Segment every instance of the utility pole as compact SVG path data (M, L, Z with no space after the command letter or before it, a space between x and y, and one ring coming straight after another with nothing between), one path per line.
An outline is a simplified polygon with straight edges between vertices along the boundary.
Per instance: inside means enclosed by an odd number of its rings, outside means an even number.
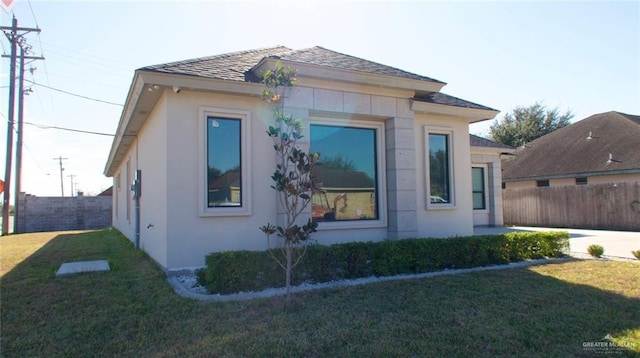
M70 178L71 189L70 196L74 196L74 183L73 178L77 176L75 175L71 174L66 176Z
M8 122L7 133L7 146L6 155L5 178L5 187L3 201L3 208L2 235L7 235L9 232L9 217L10 195L11 168L13 136L14 113L15 97L15 73L16 61L17 39L17 34L18 24L17 19L13 16L11 30L10 34L5 33L11 43L9 86Z
M20 45L21 49L20 58L21 56L21 71L23 70L24 60L30 56L24 56L24 34L31 32L40 32L40 29L32 28L24 28L18 27L18 20L13 16L11 27L0 26L0 30L2 30L11 43L11 55L2 57L10 57L9 92L7 138L6 164L5 169L5 187L3 200L2 225L2 234L5 235L9 233L9 218L10 194L11 168L13 153L13 138L14 122L15 100L15 89L17 53L17 46ZM23 94L21 88L20 99L22 99ZM18 183L16 190L20 189ZM32 59L42 59L41 57L37 58ZM15 194L17 199L18 193ZM20 141L23 139L19 137ZM18 205L16 199L16 206Z
M64 169L62 165L62 161L65 160L69 159L67 158L63 158L60 156L57 158L53 158L53 160L55 160L59 161L60 168L60 172L61 190L61 196L64 197L64 192L63 177L63 173Z

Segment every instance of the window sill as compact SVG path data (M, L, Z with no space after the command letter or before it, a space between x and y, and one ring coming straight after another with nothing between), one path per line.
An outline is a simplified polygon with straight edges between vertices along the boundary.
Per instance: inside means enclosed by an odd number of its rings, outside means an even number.
M427 211L438 211L453 210L457 209L456 205L452 204L428 204L426 208Z
M473 213L476 214L484 214L489 213L489 210L487 209L473 209Z
M386 228L387 224L385 220L351 220L349 221L340 221L322 222L318 222L317 230L320 231L336 230L357 229L385 228Z
M199 217L221 217L242 216L251 216L251 210L248 208L206 208L200 210Z

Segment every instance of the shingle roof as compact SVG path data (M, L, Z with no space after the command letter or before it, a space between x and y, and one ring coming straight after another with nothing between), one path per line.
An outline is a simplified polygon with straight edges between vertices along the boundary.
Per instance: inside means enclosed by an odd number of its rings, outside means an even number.
M473 147L484 147L491 148L512 149L516 149L512 147L511 146L500 143L495 142L472 134L470 134L470 145Z
M143 67L138 70L185 75L236 81L245 81L245 73L258 63L261 60L266 57L278 55L293 51L285 46L277 46L268 48L256 49L236 52L206 57L185 60Z
M449 95L440 92L436 92L427 95L423 95L414 97L414 100L420 101L451 106L494 111L497 110L478 104L468 101Z
M283 46L235 52L219 55L192 59L143 67L138 70L159 72L238 81L247 81L246 73L266 57L271 57L298 63L309 64L339 69L356 71L430 82L445 83L440 81L367 60L326 49L318 46L300 50L293 50ZM250 76L248 80L254 80Z
M279 56L281 59L296 62L340 69L357 71L366 73L370 73L430 82L445 83L435 79L412 73L393 67L330 50L319 46L316 46L311 48L293 51Z
M603 174L614 171L640 171L640 116L630 115L617 112L608 112L594 115L532 141L523 148L516 150L514 160L503 162L503 178L507 180L545 178L556 176L569 176L573 174L583 174L594 173ZM614 161L608 162L610 153Z

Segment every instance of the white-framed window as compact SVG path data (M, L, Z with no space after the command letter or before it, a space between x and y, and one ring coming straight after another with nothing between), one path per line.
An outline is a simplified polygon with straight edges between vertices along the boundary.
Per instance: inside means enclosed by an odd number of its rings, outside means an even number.
M424 126L425 145L426 149L425 155L426 161L425 165L426 169L426 190L427 196L425 199L427 209L449 209L455 207L455 196L453 162L453 131L445 128L430 127Z
M320 189L312 193L312 220L319 223L318 229L332 229L386 227L387 223L386 206L386 187L384 157L384 122L327 118L312 118L309 128L310 151L320 153L320 158L312 173L320 183Z
M131 216L132 194L130 188L129 190L129 186L131 183L131 160L129 159L126 164L126 185L125 190L126 188L126 218L129 223L131 222Z
M476 211L486 211L488 207L487 204L488 199L487 195L488 191L487 178L487 165L472 165L472 193L473 209Z
M250 140L248 136L250 132L250 111L208 107L201 107L199 113L200 142L199 146L200 160L199 211L201 216L244 216L251 215L251 181L249 169L250 159Z
M121 188L121 173L118 173L116 177L114 179L114 188L113 192L114 200L114 205L115 217L118 218L119 216L119 199Z

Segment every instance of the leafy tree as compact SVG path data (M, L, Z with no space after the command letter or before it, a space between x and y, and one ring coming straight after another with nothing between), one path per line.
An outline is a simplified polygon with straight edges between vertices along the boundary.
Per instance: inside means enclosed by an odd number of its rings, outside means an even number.
M335 156L323 158L319 164L322 164L325 168L330 169L340 170L347 171L357 171L357 167L353 160L344 157L339 155Z
M570 121L574 116L569 109L564 114L560 114L558 108L548 109L537 101L535 104L528 107L517 106L512 112L505 114L503 120L498 122L491 126L490 131L491 139L496 142L516 147L532 141L538 138L570 124Z
M221 170L213 166L209 165L208 168L208 176L209 182L216 181L214 180L223 175L222 174Z
M306 252L307 244L310 238L310 234L316 231L317 224L308 218L305 224L300 225L301 216L311 201L311 195L317 184L315 177L311 175L312 168L319 158L319 154L308 154L299 148L298 141L303 138L303 124L301 120L283 112L287 91L294 85L296 73L295 69L284 67L278 62L275 69L265 71L262 76L262 81L266 88L262 93L262 100L272 109L277 126L269 126L267 133L273 140L273 145L277 158L276 168L271 178L274 183L271 187L278 192L278 196L284 215L284 225L280 226L269 223L259 228L267 235L268 251L271 256L285 270L286 302L289 306L291 299L291 270L300 263ZM280 251L272 247L270 239L273 234L277 234L281 240Z

